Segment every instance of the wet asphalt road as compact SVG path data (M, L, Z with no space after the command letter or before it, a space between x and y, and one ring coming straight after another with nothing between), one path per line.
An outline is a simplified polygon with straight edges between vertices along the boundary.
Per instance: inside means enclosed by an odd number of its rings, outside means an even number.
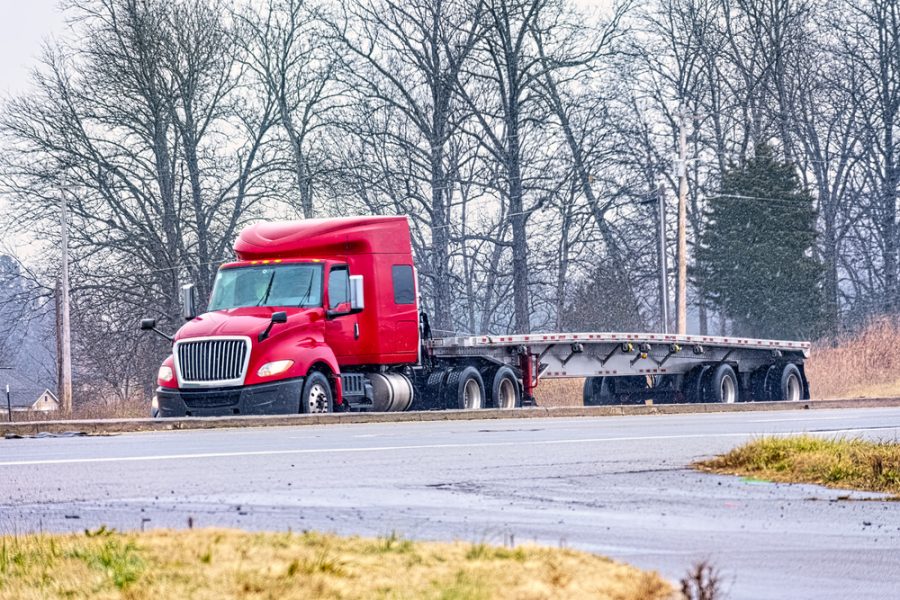
M0 440L0 532L80 530L105 525L122 529L185 527L190 516L196 525L285 530L315 529L378 536L394 531L414 538L558 543L600 553L679 579L693 562L708 558L721 570L732 598L900 598L900 503L880 501L876 496L801 485L781 485L701 474L685 468L687 464L761 434L811 431L821 435L855 435L884 439L900 439L900 408L591 418L344 425L150 433L88 438Z

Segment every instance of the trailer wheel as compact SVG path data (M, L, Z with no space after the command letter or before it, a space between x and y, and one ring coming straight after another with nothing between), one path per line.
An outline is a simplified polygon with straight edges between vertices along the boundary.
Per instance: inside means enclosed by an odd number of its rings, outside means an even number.
M484 405L485 387L480 372L473 365L451 371L447 379L444 390L445 406L466 410L478 410Z
M737 402L739 398L739 386L737 377L732 367L727 364L721 364L714 370L709 378L705 387L707 401L717 403L724 403L728 404Z
M631 404L643 404L648 396L647 395L649 388L647 376L620 376L616 377L607 377L603 379L606 387L605 396L601 395L601 404L618 404L622 405Z
M774 382L780 373L780 369L774 365L766 365L756 370L752 375L751 380L751 384L753 400L760 401L767 401L775 399L776 392Z
M708 378L707 374L709 370L709 365L700 365L690 370L683 378L681 390L676 393L676 398L680 401L686 403L699 403L704 401L704 379Z
M329 413L333 411L333 395L330 383L327 377L321 371L311 371L306 378L301 395L300 409L302 413L310 414L317 413Z
M513 409L521 406L521 395L519 385L515 374L511 368L507 366L503 366L496 370L492 380L491 397L492 407L499 409Z
M583 389L583 404L586 406L593 406L603 404L603 400L601 396L603 387L603 377L587 377L584 382Z
M583 402L585 406L603 406L616 404L616 399L611 390L614 390L613 379L600 376L586 377L583 389Z
M798 367L794 364L790 363L785 365L781 372L780 385L778 389L779 395L775 400L796 402L801 400L803 395L803 388L802 377Z

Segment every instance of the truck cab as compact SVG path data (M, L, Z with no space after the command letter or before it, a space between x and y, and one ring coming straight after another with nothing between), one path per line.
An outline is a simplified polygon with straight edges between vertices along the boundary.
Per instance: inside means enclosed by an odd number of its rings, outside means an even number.
M190 317L174 336L172 352L160 368L155 403L160 417L317 412L363 408L402 410L409 407L413 392L408 370L419 362L420 344L418 293L407 218L388 216L258 223L243 230L234 245L237 260L220 266L205 314ZM144 329L156 324L145 321Z

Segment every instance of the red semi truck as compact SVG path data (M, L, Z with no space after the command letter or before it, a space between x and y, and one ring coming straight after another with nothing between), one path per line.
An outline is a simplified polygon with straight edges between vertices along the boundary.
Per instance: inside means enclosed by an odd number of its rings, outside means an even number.
M587 405L653 401L730 402L753 400L799 400L810 396L803 366L810 344L802 342L662 334L572 333L432 338L427 317L421 310L407 218L389 216L258 223L242 231L234 247L237 260L220 266L205 314L194 315L192 285L183 287L186 322L171 340L174 348L159 370L152 412L160 417L374 410L514 408L533 403L533 392L541 378L585 377L584 400ZM153 319L144 319L141 328L157 331Z

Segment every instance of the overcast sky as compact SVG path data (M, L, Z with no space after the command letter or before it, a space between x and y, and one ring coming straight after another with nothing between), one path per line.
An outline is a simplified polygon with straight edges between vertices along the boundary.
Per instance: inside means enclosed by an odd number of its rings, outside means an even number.
M49 37L59 35L63 28L63 20L61 11L58 6L59 0L0 0L0 79L0 91L4 95L23 91L28 85L29 70L40 53L43 41ZM609 0L576 0L577 4L585 7L604 6L609 4Z
M39 55L43 41L50 36L58 35L62 28L62 16L58 6L58 0L0 0L0 67L0 90L4 95L21 91L28 86L29 70Z

